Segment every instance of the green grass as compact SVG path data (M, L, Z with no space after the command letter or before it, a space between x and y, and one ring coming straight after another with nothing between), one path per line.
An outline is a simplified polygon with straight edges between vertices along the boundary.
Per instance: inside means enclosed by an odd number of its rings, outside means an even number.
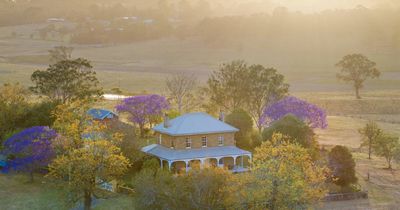
M58 210L69 209L65 202L65 193L63 193L61 188L57 187L41 176L37 175L36 174L34 183L28 183L27 180L28 180L27 176L19 175L8 175L0 174L0 209L15 210L51 210L56 209ZM120 194L112 194L115 195L107 199L99 199L98 202L94 207L94 209L134 209L133 198L129 196Z

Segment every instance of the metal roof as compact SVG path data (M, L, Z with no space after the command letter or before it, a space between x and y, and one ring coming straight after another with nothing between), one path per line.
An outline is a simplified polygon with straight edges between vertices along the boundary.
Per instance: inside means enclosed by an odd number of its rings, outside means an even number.
M190 135L218 133L236 132L240 130L205 113L198 112L196 113L188 113L170 120L168 128L165 128L163 123L157 125L152 129L155 131L173 136Z
M251 152L241 149L235 146L229 146L209 147L196 149L192 149L176 150L168 148L158 144L153 144L140 149L145 153L156 156L163 159L172 161L181 160L188 160L204 158L234 156L251 155Z
M115 116L119 116L117 114L109 110L103 109L99 109L93 108L89 110L88 111L87 113L93 117L95 119L103 120L111 115Z

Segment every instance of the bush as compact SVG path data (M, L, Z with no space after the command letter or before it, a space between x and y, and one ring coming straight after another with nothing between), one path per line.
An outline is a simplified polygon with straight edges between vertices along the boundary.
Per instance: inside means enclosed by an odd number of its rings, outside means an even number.
M337 145L329 152L328 157L328 167L330 168L332 175L330 181L335 184L340 186L344 189L350 187L351 184L353 184L357 183L357 178L355 174L355 167L356 165L351 153L347 148L343 146Z
M226 122L231 125L239 129L239 132L235 133L235 138L237 146L244 149L251 149L254 147L251 143L251 139L250 135L253 128L253 121L251 117L247 112L242 109L239 109L235 110L230 114L226 117Z

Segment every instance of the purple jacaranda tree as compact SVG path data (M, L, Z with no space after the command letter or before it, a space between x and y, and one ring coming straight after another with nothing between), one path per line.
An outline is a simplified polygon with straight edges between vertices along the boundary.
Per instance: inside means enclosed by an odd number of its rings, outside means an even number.
M116 109L118 112L127 113L131 116L128 118L140 128L140 134L143 138L144 134L144 128L146 124L150 124L156 121L155 119L160 118L165 110L169 110L169 104L165 97L155 94L150 95L142 95L130 97L123 100L122 103L116 106Z
M288 114L291 114L302 120L307 123L313 128L320 128L325 129L327 126L326 114L324 110L317 106L306 101L297 98L292 96L289 96L265 108L262 116L260 119L260 124L267 125L275 121L280 119Z
M6 140L3 144L3 149L2 154L8 158L6 167L3 169L5 172L12 171L20 171L28 173L30 176L30 181L33 182L33 173L37 170L41 169L47 166L54 157L55 153L52 146L52 140L57 137L57 133L53 130L46 126L37 126L28 128L20 132L15 134Z

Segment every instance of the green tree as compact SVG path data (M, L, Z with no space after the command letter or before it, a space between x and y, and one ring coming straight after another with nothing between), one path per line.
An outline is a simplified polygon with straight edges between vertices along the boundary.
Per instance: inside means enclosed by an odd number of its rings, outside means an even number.
M95 189L102 183L118 179L127 171L130 164L128 159L121 153L121 149L117 146L121 141L123 135L116 133L107 133L107 126L97 121L91 121L87 113L88 108L91 106L89 102L77 100L69 104L65 104L59 105L54 113L55 119L54 127L60 135L53 143L55 149L58 156L49 166L49 172L48 176L60 181L64 188L66 183L63 181L68 180L67 188L71 195L71 202L74 203L82 199L84 200L84 209L91 209L92 197L96 192Z
M211 102L223 108L224 110L229 112L239 108L243 108L245 103L248 99L248 87L249 77L247 64L241 60L237 60L230 63L226 63L222 64L218 70L213 72L207 82L208 86L207 90L209 94Z
M359 92L360 89L363 88L365 80L370 79L376 78L380 76L380 71L376 67L376 63L370 60L365 56L361 54L351 54L343 57L335 66L341 68L340 73L336 74L338 79L348 83L352 83L355 90L355 94L357 99L361 99Z
M63 60L51 65L45 70L37 70L32 74L31 79L35 85L30 89L36 93L46 95L51 99L63 103L73 100L79 99L83 99L102 95L102 90L98 86L99 82L96 77L96 73L88 60L80 58L73 60Z
M392 169L392 160L396 158L397 155L398 157L398 153L400 150L400 145L399 138L395 136L388 134L385 133L381 135L376 139L376 143L373 146L374 151L377 155L385 158L388 165L388 169Z
M289 85L284 82L284 76L278 73L276 69L272 68L266 68L261 65L253 65L249 67L249 80L249 98L246 102L246 108L254 120L259 131L261 134L262 125L261 118L263 114L264 108L274 103L283 98L287 94L289 89Z
M74 149L65 155L58 156L49 166L49 172L48 176L55 178L61 181L64 180L68 180L67 189L72 193L73 197L72 201L77 201L83 198L85 210L91 209L92 197L95 192L96 187L105 182L109 182L119 178L128 170L129 163L128 159L121 155L120 149L107 140L98 140L94 141L85 142L85 147Z
M250 137L251 132L253 128L253 121L251 117L247 112L242 109L238 109L227 115L225 121L229 124L239 129L239 132L235 133L235 135L236 145L244 149L251 149L252 147L252 142L250 142L251 138Z
M362 141L361 146L367 146L368 148L368 159L371 159L371 155L373 146L376 142L378 137L382 134L382 130L379 127L376 122L372 121L369 121L363 128L359 129L359 133L360 133L362 137Z
M336 184L342 187L348 187L349 185L357 182L357 178L355 174L355 168L356 164L354 160L350 151L344 146L337 145L329 152L328 157L328 166L330 169L332 173L331 181L335 184Z
M262 202L258 202L264 205L254 209L304 209L311 204L319 201L324 196L326 192L324 188L326 168L315 165L306 149L297 144L292 144L293 140L279 133L275 133L270 140L262 143L260 147L256 148L255 150L251 175L254 183L252 188L248 189L247 195L257 195ZM249 199L252 200L251 196Z
M315 134L312 128L311 128L304 122L293 115L289 114L279 120L275 121L272 125L264 129L262 137L264 141L270 140L275 133L280 133L291 138L288 139L293 142L290 143L297 143L307 149L313 158L313 159L317 159L319 152L318 143L316 140Z

